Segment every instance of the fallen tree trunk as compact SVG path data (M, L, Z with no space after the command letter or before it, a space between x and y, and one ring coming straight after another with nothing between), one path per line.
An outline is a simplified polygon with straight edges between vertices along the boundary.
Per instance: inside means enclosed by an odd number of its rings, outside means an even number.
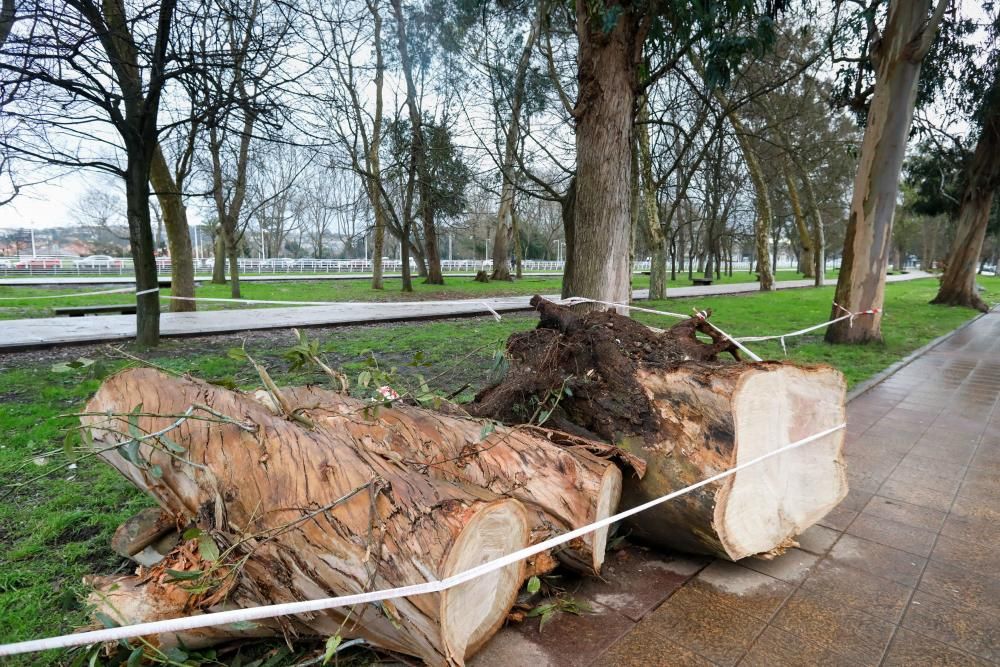
M538 329L513 335L508 342L509 369L502 381L478 394L470 412L512 423L532 405L544 404L555 427L615 444L645 461L648 470L642 479L625 476L622 506L631 507L664 495L807 436L845 422L843 376L827 366L798 366L787 362L723 363L716 358L722 351L740 357L734 345L706 323L710 312L680 323L665 331L655 331L629 318L609 312L580 313L537 297L531 301L542 317ZM842 455L843 431L838 431L805 446L773 458L633 517L629 522L636 535L655 545L736 559L782 549L842 500L848 491ZM710 335L712 343L700 342L696 333Z
M277 416L251 397L188 378L174 378L149 369L131 369L109 378L88 404L84 421L101 456L184 524L193 519L210 542L202 556L213 565L194 569L196 587L184 613L197 613L221 604L244 607L357 593L442 579L528 545L528 517L521 503L478 488L418 474L395 459L366 449L346 434L329 429L311 429ZM523 579L523 564L518 563L445 592L282 619L275 628L287 635L363 637L379 647L419 657L432 665L461 664L501 626ZM176 610L176 604L151 605L148 601L125 608ZM147 598L154 594L148 581L132 591ZM151 641L169 646L185 637L153 637Z
M371 452L397 460L423 474L460 483L470 483L504 497L516 498L528 508L533 544L604 518L616 512L621 494L622 474L616 465L586 448L607 454L614 449L597 442L578 441L561 447L548 438L559 440L560 434L530 426L507 428L483 421L448 415L403 404L374 408L371 403L315 387L289 387L280 389L285 400L323 430L346 434ZM555 553L563 563L585 574L599 574L604 560L608 531L607 527L569 543Z

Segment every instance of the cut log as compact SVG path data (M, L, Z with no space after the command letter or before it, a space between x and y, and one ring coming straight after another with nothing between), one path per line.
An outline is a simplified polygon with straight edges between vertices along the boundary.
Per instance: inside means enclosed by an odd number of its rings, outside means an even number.
M372 452L398 461L432 477L484 487L499 496L514 497L528 508L533 544L602 519L617 511L621 493L622 473L614 463L587 450L588 443L579 439L569 446L561 446L544 436L558 439L558 434L531 427L505 428L480 419L465 418L396 403L391 407L374 408L371 403L315 387L285 387L280 392L293 409L307 416L318 428L346 434ZM600 573L606 550L607 527L566 544L556 554L563 563L586 574ZM595 441L588 445L597 452L607 452L610 448ZM258 391L257 395L273 407L268 393Z
M214 573L206 571L198 582L209 588L189 603L188 612L204 611L198 601L217 603L211 591L226 585L225 604L238 607L322 598L401 586L445 578L528 545L528 516L522 504L478 488L418 474L393 459L362 447L345 433L315 429L276 416L253 398L190 378L174 378L150 369L131 369L109 378L89 403L82 421L92 434L94 450L183 524L193 519L222 553ZM280 627L285 635L364 637L376 646L419 657L432 665L461 664L500 627L524 578L520 562L445 592L285 618ZM166 613L174 604L153 605ZM166 430L164 437L141 437Z
M734 345L706 323L709 312L659 332L613 312L580 313L535 297L532 302L542 315L538 329L513 335L508 342L509 371L501 381L479 393L469 412L512 423L541 402L553 409L549 422L560 428L615 444L644 460L648 471L642 479L625 476L622 505L629 508L677 490L797 440L845 422L845 385L841 373L827 366L800 366L786 362L722 363L716 357L724 351L740 358ZM657 546L710 554L734 560L755 554L778 551L833 508L848 493L842 453L843 431L837 432L642 513L630 520L634 534ZM711 344L699 341L698 332L713 338Z
M659 414L661 429L656 441L628 438L621 445L647 462L647 475L641 480L627 480L624 486L623 507L632 507L687 486L803 438L844 423L844 382L841 373L827 367L800 367L779 362L743 363L718 366L686 361L671 370L638 369L635 377ZM633 517L629 522L637 537L654 544L736 560L755 554L764 554L789 546L792 539L826 515L848 492L842 452L844 433L839 430L807 445L781 454Z

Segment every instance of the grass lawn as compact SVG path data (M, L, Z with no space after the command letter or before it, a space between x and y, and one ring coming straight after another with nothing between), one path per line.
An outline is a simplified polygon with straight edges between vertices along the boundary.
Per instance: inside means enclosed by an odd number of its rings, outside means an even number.
M117 525L151 502L106 465L87 459L70 471L62 448L65 431L77 421L66 414L78 411L99 385L92 367L57 373L52 365L86 356L113 372L129 362L107 356L107 348L95 347L0 355L0 643L65 633L85 623L85 613L80 601L83 574L130 571L128 562L111 553L107 543ZM492 356L509 334L535 326L536 318L530 315L509 315L500 322L483 318L417 324L321 329L309 333L320 341L331 365L340 366L356 376L373 352L381 367L398 366L403 386L420 372L433 388L468 398L480 387L492 363ZM830 363L844 371L852 385L878 372L907 353L973 317L973 310L929 306L937 281L927 279L886 286L885 344L856 347L822 344L821 333L788 340L788 357L797 361ZM832 288L655 302L650 307L679 312L708 307L714 310L713 322L734 335L757 335L786 332L820 322L828 317ZM151 362L211 380L246 386L256 385L256 376L243 363L227 357L226 350L241 343L237 336L169 340L148 358ZM291 372L281 353L294 343L289 332L257 332L247 335L247 350L269 368L279 383L323 382L323 377L309 371ZM49 652L4 663L20 665L63 664L67 656ZM751 345L762 357L782 357L781 346L777 342ZM983 278L988 302L1000 301L1000 278ZM640 320L663 327L673 322L658 316L639 314ZM419 366L408 366L419 352L423 358ZM276 664L295 664L290 654ZM321 282L315 289L331 289ZM250 644L239 650L252 651Z
M414 293L401 293L401 279L386 279L383 291L371 290L369 280L304 280L268 282L246 282L241 285L242 298L249 299L289 301L364 301L436 300L561 293L561 275L529 276L513 282L478 283L468 277L445 277L446 285L427 285L415 278L413 282ZM17 298L91 292L115 288L96 285L82 287L22 287L0 286L0 319L16 319L54 316L53 309L58 306L75 306L130 303L134 297L127 293L52 299ZM214 285L206 282L195 290L198 297L230 298L229 285ZM755 275L740 271L731 276L724 276L717 282L723 284L753 282ZM636 274L632 282L636 289L648 288L649 276ZM202 303L198 308L211 310L241 306L236 304ZM776 274L776 280L802 279L795 271L781 271ZM686 287L692 284L683 273L669 287ZM163 300L163 309L169 308L168 302ZM164 289L163 294L170 294L169 289Z

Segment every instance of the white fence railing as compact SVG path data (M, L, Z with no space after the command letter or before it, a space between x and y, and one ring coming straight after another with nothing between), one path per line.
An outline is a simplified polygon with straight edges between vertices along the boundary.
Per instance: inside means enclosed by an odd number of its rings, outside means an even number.
M131 258L79 259L60 257L27 256L18 258L0 258L0 277L37 276L129 276L134 274ZM263 259L239 258L238 263L240 272L246 274L367 274L372 272L372 261L368 259L289 259L285 258ZM492 260L442 260L442 270L446 272L469 273L492 269ZM562 272L565 262L561 260L523 260L522 265L523 272ZM214 259L195 259L195 273L202 275L213 271ZM397 259L383 259L383 270L387 273L400 273L403 263ZM794 258L781 257L776 265L777 270L796 269ZM750 259L733 261L733 271L750 271ZM170 269L170 258L156 258L160 274L168 273ZM651 269L649 259L634 262L633 271L647 272ZM827 260L827 269L839 268L840 258ZM416 262L411 259L411 269L416 272ZM687 273L687 267L682 271L678 268L679 273Z

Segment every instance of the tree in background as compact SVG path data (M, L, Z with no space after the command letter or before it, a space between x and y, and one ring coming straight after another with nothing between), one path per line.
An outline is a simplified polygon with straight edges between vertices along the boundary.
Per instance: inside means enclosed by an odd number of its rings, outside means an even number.
M871 316L838 322L827 328L825 340L832 343L863 343L881 340L881 322L885 280L892 238L892 228L901 171L915 106L922 62L932 47L950 0L937 0L936 7L928 0L889 0L885 9L879 1L863 12L867 25L862 55L853 59L858 68L853 80L856 89L855 104L864 106L866 98L864 80L875 77L869 88L871 98L865 109L867 120L854 187L843 252L831 319L841 316L844 309L854 312L876 309ZM880 12L885 14L883 27L879 27Z
M978 53L960 64L959 95L955 98L971 115L978 137L975 148L963 171L961 190L954 239L946 261L939 291L931 303L972 307L987 313L989 307L976 292L975 279L985 238L990 226L996 190L1000 187L1000 61L1000 13L993 2L986 2L983 9L992 14L986 32L988 48L986 54Z

